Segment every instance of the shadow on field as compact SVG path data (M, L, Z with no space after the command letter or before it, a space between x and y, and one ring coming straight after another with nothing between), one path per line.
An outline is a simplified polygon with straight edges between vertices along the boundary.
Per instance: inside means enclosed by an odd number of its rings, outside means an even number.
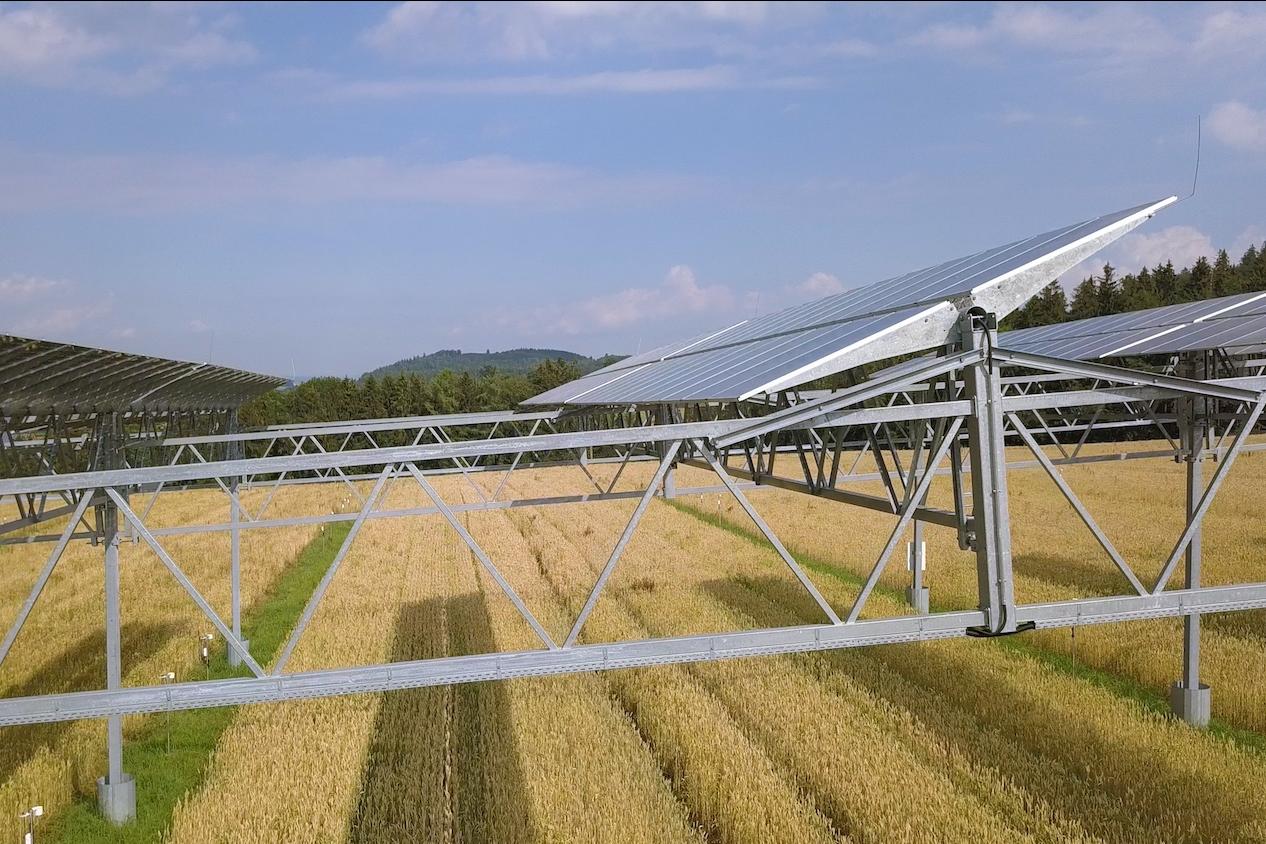
M1086 597L1134 594L1127 581L1106 556L1091 562L1083 559L1053 554L1025 553L1016 555L1013 560L1015 572L1019 575L1078 590L1078 594ZM1203 616L1205 628L1238 637L1259 640L1266 638L1266 609L1217 614ZM1135 572L1146 586L1151 586L1156 576L1150 569L1159 568L1159 561L1138 561L1145 563ZM1183 581L1182 564L1170 579L1168 589L1181 588ZM1021 602L1025 599L1022 582L1017 591ZM1126 559L1133 566L1136 561Z
M1018 575L1077 590L1078 594L1086 596L1101 595L1134 594L1131 585L1104 552L1098 551L1094 560L1058 554L1025 552L1013 555L1014 572ZM1144 565L1144 573L1134 572L1147 584L1156 576L1147 572L1148 567ZM1135 561L1127 559L1133 568Z
M512 841L532 838L533 827L514 736L507 687L503 682L482 682L385 693L376 718L358 806L348 834L351 842L446 841ZM449 599L432 599L405 605L398 617L391 660L401 661L494 651L495 643L482 593L473 593Z
M102 688L105 684L104 653L104 629L82 638L76 644L42 664L27 682L4 688L4 697L18 697ZM14 727L0 727L0 782L6 781L23 762L33 757L39 749L53 746L61 735L75 723L67 721ZM130 624L121 627L121 638L124 648L124 666L149 659L174 632L172 626Z
M973 650L993 646L986 642L965 642L958 648L936 648L919 644L896 644L823 651L805 659L821 661L822 669L848 676L849 682L917 718L933 740L926 745L929 764L938 765L936 747L951 747L983 769L991 769L1079 821L1091 832L1109 840L1128 840L1164 812L1186 819L1186 829L1172 829L1173 841L1234 840L1257 822L1253 807L1209 801L1203 796L1218 793L1217 777L1185 766L1181 759L1168 759L1141 737L1128 741L1078 717L1071 719L1062 701L1047 699L1026 686L1025 675L1008 676L989 671ZM766 626L820 622L818 611L798 585L774 577L745 580L713 580L702 586L716 600ZM956 783L961 788L988 797L988 780L982 777ZM1152 789L1137 788L1143 778L1151 781ZM1088 781L1083 771L1097 770L1096 778ZM1115 766L1103 766L1102 759L1117 759ZM1012 820L1023 823L1023 813Z

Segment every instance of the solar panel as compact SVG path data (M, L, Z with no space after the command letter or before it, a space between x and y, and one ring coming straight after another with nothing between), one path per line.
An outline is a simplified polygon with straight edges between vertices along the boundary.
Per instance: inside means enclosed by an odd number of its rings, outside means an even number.
M592 405L744 399L763 393L772 393L877 360L933 348L951 341L958 329L958 314L974 306L1003 316L1018 307L1050 281L1176 200L1172 197L1078 223L726 327L629 358L526 401L530 405Z
M1244 347L1266 342L1266 292L1254 292L1007 332L1000 337L1000 343L1007 348L1065 358L1086 360L1136 355L1167 354L1205 349Z
M228 368L0 334L0 414L7 416L38 415L51 412L66 413L230 409L286 383L284 379Z

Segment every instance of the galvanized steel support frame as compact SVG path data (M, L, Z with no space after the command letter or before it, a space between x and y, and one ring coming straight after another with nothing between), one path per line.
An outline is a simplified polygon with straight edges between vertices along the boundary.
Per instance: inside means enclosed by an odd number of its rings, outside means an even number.
M0 481L0 494L64 494L100 506L101 529L89 534L106 541L108 667L105 689L0 700L0 725L291 699L502 678L1011 632L1027 626L1048 628L1266 607L1266 582L1209 588L1199 584L1197 563L1200 520L1263 410L1260 385L1171 378L1017 354L999 348L995 328L985 315L968 316L963 324L963 347L838 392L793 403L770 402L763 417L723 418L698 406L650 425L645 411L618 413L634 426L528 433L465 441L437 432L434 443L192 462ZM1216 398L1240 426L1206 489L1189 482L1188 524L1170 562L1185 554L1189 563L1186 589L1166 589L1164 576L1149 590L1141 585L1065 484L1060 489L1126 577L1133 591L1126 595L1049 604L1017 604L1007 508L1005 437L1018 437L1059 485L1058 469L1068 456L1046 457L1019 413L1095 404ZM585 622L594 612L664 479L678 464L712 470L721 484L707 490L729 492L822 610L827 624L602 644L582 640ZM285 668L365 523L379 518L440 515L456 532L542 641L542 649L288 673ZM229 623L215 615L159 543L160 536L351 520L352 528L277 660L265 670L251 659L240 626L240 552L231 554L234 599ZM561 645L537 621L458 515L472 510L635 499L635 510ZM255 676L122 688L117 661L117 517L121 513L218 628ZM768 485L879 510L897 518L883 551L846 614L831 606L746 493ZM919 551L922 530L942 527L956 531L977 553L981 606L976 611L926 612L885 618L861 618L869 598L896 548L913 523L912 586L922 586ZM260 513L240 518L240 478L311 472L315 483L373 483L358 512L263 519ZM209 483L228 495L228 523L149 529L145 511L127 505L123 490ZM615 465L614 478L595 492L541 498L501 497L523 458L572 454L570 463ZM897 458L882 497L839 488L849 474L839 472L846 432L862 425L870 449ZM1038 368L1044 376L1094 378L1092 390L1016 393L1005 389L1002 366ZM466 504L445 502L433 483L433 475L454 472L474 481L477 471L495 471L497 492ZM58 539L16 624L0 646L0 662L11 647L66 544L79 535L73 518ZM386 510L379 507L386 484L410 476L432 500L424 507ZM623 470L634 459L656 459L657 469L650 482L633 490L615 489ZM926 495L934 478L948 472L956 484L953 511L929 506ZM773 474L776 455L796 450L797 457L777 462L785 472L803 471L804 478ZM295 436L347 435L349 423ZM903 436L916 454L901 462L897 440ZM952 386L939 397L929 384L942 377ZM1195 434L1185 440L1196 455L1207 451ZM113 757L107 779L124 777ZM242 434L206 442L251 442ZM1055 429L1039 423L1042 433L1055 440ZM609 458L593 458L593 449L608 449ZM434 422L411 422L420 433ZM266 432L282 442L289 432ZM746 466L730 461L742 451Z

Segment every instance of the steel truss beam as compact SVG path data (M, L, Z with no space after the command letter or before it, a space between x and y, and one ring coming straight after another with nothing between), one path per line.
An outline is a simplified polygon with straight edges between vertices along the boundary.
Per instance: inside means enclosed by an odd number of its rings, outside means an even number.
M756 417L722 418L722 407L642 407L615 417L631 427L601 428L597 417L569 418L580 430L559 431L554 425L564 414L541 414L527 435L496 436L505 419L469 423L494 426L482 440L453 439L435 418L342 423L266 432L252 438L294 446L291 455L209 460L198 448L245 444L242 434L173 440L178 450L170 465L0 480L0 494L27 496L66 493L82 508L103 501L106 513L121 514L216 626L254 677L156 687L118 688L118 641L113 642L107 689L0 701L0 724L111 716L141 712L313 697L460 682L953 637L1011 632L1025 625L1047 627L1266 607L1266 584L1164 590L1165 583L1199 531L1204 514L1263 412L1262 380L1200 381L1002 351L992 321L972 313L963 322L963 350L899 365L839 392L799 402L786 394L769 397ZM606 644L580 644L581 633L655 495L673 495L672 471L680 464L711 470L722 484L704 489L731 493L826 617L829 624ZM451 526L542 642L542 649L286 674L285 669L364 524L372 518L438 514ZM1186 528L1155 586L1145 588L1060 477L1056 464L1077 461L1080 445L1053 461L1044 454L1019 414L1054 409L1063 425L1037 424L1055 443L1057 429L1082 430L1083 443L1099 417L1083 425L1078 407L1119 404L1141 419L1137 404L1187 397L1218 403L1239 426L1203 494L1193 505ZM351 520L351 530L312 595L276 662L267 671L251 658L234 616L232 628L218 617L159 544L159 536ZM464 511L635 498L637 505L561 645L549 635L459 518ZM1130 583L1134 595L1020 606L1013 592L1004 437L1020 436ZM890 513L897 518L887 542L847 613L838 615L753 506L737 477ZM962 546L976 549L981 604L979 610L861 620L861 612L912 521L956 529ZM127 501L123 490L202 481L215 484L231 501L230 522L150 530ZM289 473L316 472L311 481L346 484L374 480L357 513L263 519L263 512ZM569 453L597 490L586 494L502 500L501 493L522 460L553 452ZM859 427L886 483L886 497L837 488L852 475L838 472L847 429ZM387 484L408 474L431 500L429 506L384 511L378 506ZM461 473L478 489L480 502L448 504L428 478L440 472ZM261 511L237 520L239 477L274 477ZM78 535L72 518L0 652L2 659L67 543ZM615 491L621 472L634 459L656 459L656 472L644 489ZM926 506L931 480L948 470L955 480L954 510ZM371 426L418 432L411 445L380 448L372 435ZM587 469L596 448L618 466L605 487ZM490 499L470 475L476 471L504 471ZM1029 385L1002 376L1002 365L1043 370ZM797 456L784 459L804 480L773 475L777 457L789 451ZM1071 379L1093 382L1092 388L1049 392L1043 387ZM353 434L362 435L372 448L344 450ZM478 465L485 457L513 456L507 465ZM315 438L344 435L337 452ZM747 458L745 469L730 465L731 450ZM117 632L117 604L107 617ZM1160 418L1149 405L1145 415L1154 423ZM182 448L193 462L179 464Z
M963 637L967 628L985 623L982 611L963 611L867 620L841 625L809 625L753 631L577 646L557 649L440 658L363 667L321 670L269 677L194 682L103 691L79 692L0 700L0 726L254 703L316 698L459 683L746 657ZM1153 596L1130 596L1017 606L1018 623L1033 622L1037 628L1055 628L1251 609L1266 607L1266 583L1172 591Z

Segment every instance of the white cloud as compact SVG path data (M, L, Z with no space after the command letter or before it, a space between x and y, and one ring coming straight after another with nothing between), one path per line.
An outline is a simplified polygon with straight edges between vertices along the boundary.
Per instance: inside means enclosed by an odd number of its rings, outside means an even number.
M1213 258L1218 252L1210 236L1191 226L1179 225L1148 233L1131 233L1109 247L1103 252L1077 265L1062 275L1059 281L1067 287L1074 286L1090 276L1101 275L1104 264L1110 264L1121 273L1134 273L1145 267L1150 269L1171 260L1178 271L1191 265L1199 257Z
M835 275L823 272L815 272L804 281L794 287L795 292L809 298L821 298L843 292L845 286Z
M1142 7L1120 3L1102 4L1087 8L1026 3L1001 3L993 6L987 18L975 23L938 22L925 26L906 37L905 41L914 46L949 52L964 53L979 59L990 49L1012 50L1081 56L1087 63L1101 70L1130 71L1164 60L1172 61L1175 55L1191 51L1191 46L1175 35L1165 21Z
M1196 54L1208 61L1225 61L1229 56L1242 54L1254 59L1261 59L1262 44L1266 42L1266 11L1259 7L1242 6L1217 9L1203 20L1195 45Z
M197 208L242 203L323 203L347 201L407 202L454 204L569 206L612 201L639 201L680 196L694 188L691 180L653 174L615 175L579 167L488 156L444 162L426 162L384 157L329 157L289 159L262 156L242 158L203 158L172 156L74 156L0 151L0 211L28 212L35 208L110 208L129 212Z
M600 93L645 94L733 89L744 86L757 87L783 86L789 79L758 80L745 78L737 69L726 65L696 68L664 69L646 69L630 71L608 71L568 76L556 75L533 75L446 79L417 77L337 82L324 86L323 96L332 99L393 99L423 95L570 95Z
M1224 144L1238 149L1250 151L1266 151L1266 110L1258 110L1237 101L1229 101L1217 105L1210 114L1207 122L1213 136Z
M1260 225L1250 225L1233 240L1230 250L1230 257L1234 260L1238 260L1251 245L1261 249L1266 240L1266 226Z
M383 20L362 34L362 42L376 51L394 58L425 61L456 60L540 61L587 53L607 53L627 48L676 49L699 46L720 53L741 49L733 40L735 36L804 19L818 13L811 4L790 4L703 2L641 2L581 3L560 2L494 3L406 2L392 7Z
M942 23L936 23L916 32L908 38L909 42L915 45L944 50L969 50L980 46L990 37L987 29L979 26Z
M504 314L499 321L502 325L540 336L553 334L578 335L603 332L636 324L675 318L692 313L730 312L737 306L738 298L732 289L723 284L702 285L689 265L677 265L670 268L662 282L654 287L631 287L612 293L578 301Z
M1084 115L1076 114L1064 114L1048 112L1040 113L1021 108L1012 107L1005 110L997 117L998 121L1004 125L1013 126L1032 124L1043 126L1050 126L1068 128L1081 128L1091 125L1092 121Z
M0 279L0 302L10 307L18 303L25 302L39 296L47 295L54 292L60 287L64 287L66 283L56 280L26 275L11 275Z
M1114 264L1126 272L1133 272L1145 266L1149 268L1172 260L1175 267L1180 269L1190 265L1199 257L1213 257L1217 251L1210 237L1192 226L1181 225L1168 227L1152 233L1133 233L1123 238L1111 249L1115 259Z
M0 280L0 332L41 339L69 339L93 323L105 325L113 310L113 296L91 295L74 282L31 275L12 274Z
M199 7L176 4L147 4L37 3L19 7L0 7L0 75L38 86L77 88L122 95L141 93L160 88L177 72L250 62L257 56L253 45L231 35L232 19L208 20Z

